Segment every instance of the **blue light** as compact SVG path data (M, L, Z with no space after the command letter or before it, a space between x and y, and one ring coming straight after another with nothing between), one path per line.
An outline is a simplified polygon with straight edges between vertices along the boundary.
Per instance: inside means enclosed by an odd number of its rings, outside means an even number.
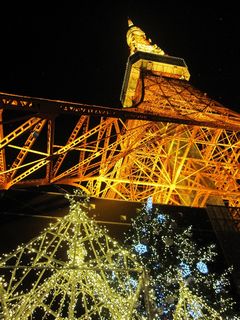
M220 293L221 292L223 288L222 283L220 280L217 280L214 287L216 293Z
M140 255L145 253L149 250L147 250L147 246L143 244L140 243L134 246L135 251L139 253Z
M134 288L136 288L138 284L138 281L136 279L130 278L129 283L130 281L131 286Z
M208 272L208 267L207 266L204 262L200 261L199 261L196 266L199 271L204 274L207 274Z
M153 202L152 197L150 197L147 199L146 210L148 213L152 210L153 206Z
M182 261L179 265L179 266L181 270L182 275L184 278L189 276L191 273L191 271L189 265L183 262Z
M201 305L197 302L193 302L192 305L188 305L187 308L189 312L189 313L193 319L202 319L203 313L202 315Z
M166 220L166 216L165 215L160 213L160 214L157 215L157 221L161 223L162 223Z

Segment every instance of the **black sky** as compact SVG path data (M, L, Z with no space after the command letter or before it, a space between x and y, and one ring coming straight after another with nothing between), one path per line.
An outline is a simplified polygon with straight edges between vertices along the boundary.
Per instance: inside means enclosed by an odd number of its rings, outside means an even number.
M95 3L82 1L76 9L57 10L53 13L40 13L36 10L34 14L26 12L19 14L7 15L1 19L0 24L1 49L0 58L0 91L9 93L63 100L114 107L122 107L119 98L126 64L129 53L126 41L127 17L129 16L137 26L141 27L152 41L160 46L167 54L184 58L189 68L191 75L190 81L193 85L228 107L238 111L240 95L238 87L240 70L240 55L238 9L231 3L219 3L210 7L208 3L173 1L142 1L114 2L99 1Z
M214 4L210 1L170 1L154 0L136 1L85 1L79 2L77 7L71 9L69 4L65 10L56 8L54 12L50 13L46 10L43 15L36 6L34 11L16 12L2 10L0 20L0 92L62 100L112 107L121 107L120 94L129 50L126 42L127 18L130 17L137 26L141 27L152 41L161 47L167 54L184 58L191 74L190 83L229 108L240 112L240 102L239 77L240 73L239 10L235 1L220 1Z

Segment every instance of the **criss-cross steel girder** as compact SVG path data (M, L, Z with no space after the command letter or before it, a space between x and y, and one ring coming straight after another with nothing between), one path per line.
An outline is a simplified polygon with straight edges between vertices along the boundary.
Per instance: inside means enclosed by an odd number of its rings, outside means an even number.
M188 81L191 77L184 59L168 55L158 46L152 43L143 31L129 20L129 29L126 36L130 52L127 64L120 98L123 108L113 108L89 105L65 101L60 101L0 93L0 189L7 189L22 186L57 184L66 184L82 188L94 197L139 201L145 201L150 195L155 203L203 207L209 204L222 204L226 200L230 206L240 207L240 114L230 110L192 86Z
M139 201L145 201L150 195L156 203L203 207L207 204L219 204L219 199L228 201L230 206L240 206L240 115L224 107L183 80L168 78L145 73L143 77L142 100L134 107L126 109L101 107L70 102L20 96L0 93L0 141L0 185L2 190L22 186L57 184L67 184L82 188L95 197Z

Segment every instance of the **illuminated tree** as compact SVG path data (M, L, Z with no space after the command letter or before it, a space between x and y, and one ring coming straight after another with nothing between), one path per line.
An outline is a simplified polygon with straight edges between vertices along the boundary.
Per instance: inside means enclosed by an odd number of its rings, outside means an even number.
M136 319L145 319L136 310L143 286L143 274L142 269L133 256L108 235L106 230L100 227L88 217L89 205L89 199L77 191L72 195L67 196L70 202L69 214L47 228L37 237L25 245L19 247L14 252L4 255L0 262L0 310L1 318L8 320L43 319L73 320L78 319L114 319L119 320Z
M180 228L176 221L168 214L156 208L154 209L151 198L149 198L146 204L138 212L137 216L132 222L132 226L126 236L125 242L138 257L142 265L146 268L148 275L148 283L149 307L151 311L152 319L222 319L221 316L225 319L239 319L233 316L234 302L230 293L230 286L229 275L230 269L220 275L216 272L209 272L217 254L214 245L210 245L206 247L202 247L193 240L191 227L185 228ZM187 311L188 317L182 315ZM211 310L212 316L208 317ZM140 312L144 313L144 309Z
M205 301L200 297L196 295L195 295L191 292L186 284L182 281L180 281L179 284L179 295L178 300L175 311L173 315L173 320L182 320L199 319L206 320L213 319L218 320L223 319L216 311L207 305Z

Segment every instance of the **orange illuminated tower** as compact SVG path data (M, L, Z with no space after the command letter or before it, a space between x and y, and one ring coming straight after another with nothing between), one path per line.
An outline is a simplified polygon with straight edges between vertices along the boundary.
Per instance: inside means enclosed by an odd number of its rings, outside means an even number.
M123 81L120 99L122 104L122 108L113 108L10 94L0 92L0 190L52 185L68 185L81 189L95 198L142 202L151 197L154 203L167 205L208 208L210 218L218 217L213 223L216 233L229 237L222 240L225 252L235 250L232 254L240 271L239 253L239 235L240 223L240 114L229 109L191 85L189 71L184 59L166 54L158 45L152 43L143 31L129 20L129 26L127 34L127 41L130 51ZM236 273L236 277L240 291L240 274ZM227 225L226 219L231 219L231 226Z
M127 41L130 51L121 93L122 108L111 108L68 102L13 95L0 93L0 189L17 188L23 186L29 186L55 184L70 185L81 188L94 197L108 199L119 199L127 201L145 201L150 195L155 203L187 206L204 207L210 204L219 205L226 203L232 207L240 207L240 140L240 115L222 105L194 87L189 82L190 74L184 60L167 54L148 39L143 31L129 20L129 28L127 34Z

